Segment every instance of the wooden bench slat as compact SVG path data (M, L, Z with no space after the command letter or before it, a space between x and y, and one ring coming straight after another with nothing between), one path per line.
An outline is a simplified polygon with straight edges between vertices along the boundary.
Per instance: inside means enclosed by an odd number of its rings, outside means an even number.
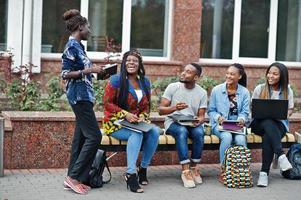
M254 143L254 138L253 134L248 134L247 137L247 143Z
M165 134L161 135L160 134L159 141L159 145L162 145L167 144L167 140Z
M219 138L215 135L211 134L213 135L210 135L211 139L211 143L214 144L219 144Z
M211 144L212 143L210 135L205 135L204 138L204 144Z

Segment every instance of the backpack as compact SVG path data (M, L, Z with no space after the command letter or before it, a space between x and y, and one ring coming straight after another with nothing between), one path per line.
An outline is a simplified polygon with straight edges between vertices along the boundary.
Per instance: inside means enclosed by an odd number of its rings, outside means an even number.
M225 150L225 157L222 166L222 170L223 184L229 188L245 188L252 187L253 185L253 181L250 168L251 160L251 153L249 149L247 147L243 146L231 146Z
M98 149L96 154L91 168L89 174L89 185L93 188L99 188L103 186L103 184L110 182L111 178L111 174L110 170L108 166L107 160L106 153L104 150ZM109 175L109 179L105 181L103 179L103 174L105 167L107 168Z
M282 176L288 179L301 179L301 144L293 144L290 148L287 154L287 157L289 161L293 167L292 169L285 171L281 171Z

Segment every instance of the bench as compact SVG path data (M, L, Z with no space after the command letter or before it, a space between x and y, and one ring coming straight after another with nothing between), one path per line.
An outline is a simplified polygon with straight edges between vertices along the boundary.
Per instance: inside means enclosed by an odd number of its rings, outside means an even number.
M113 137L107 135L103 135L101 145L102 143L102 148L108 151L115 152L125 151L126 147L127 141L120 141ZM157 150L158 151L175 151L176 149L175 140L172 136L167 134L163 131L159 138L159 144ZM204 138L204 150L218 150L219 148L219 144L220 142L218 137L210 133L207 129ZM261 147L262 140L261 136L250 133L250 130L248 130L247 139L247 144L248 148L253 149L260 149ZM282 142L283 148L287 148L289 147L297 141L295 138L294 134L290 133L286 133L286 135L282 138ZM188 139L188 142L189 146L192 142L191 139ZM295 135L297 136L301 137L300 135Z

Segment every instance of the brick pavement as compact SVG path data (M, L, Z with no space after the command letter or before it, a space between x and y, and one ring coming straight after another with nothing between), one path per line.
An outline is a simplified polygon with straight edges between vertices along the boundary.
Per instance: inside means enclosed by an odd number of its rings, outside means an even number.
M217 181L217 177L219 169L217 164L203 164L201 167L201 173L203 177L204 183L193 189L188 189L183 187L180 177L180 166L170 165L150 167L149 172L150 185L146 186L143 194L137 194L127 191L125 182L122 177L122 174L125 169L124 167L116 167L112 168L113 177L111 182L100 189L94 189L87 195L79 195L72 192L63 190L62 183L66 173L66 169L40 169L18 170L5 170L5 176L0 179L0 200L64 200L75 200L79 199L94 200L123 200L128 199L133 200L137 199L150 200L167 200L184 199L217 200L221 199L225 200L229 199L249 200L262 199L296 200L300 198L301 181L294 181L283 179L280 175L278 170L272 170L270 177L270 186L267 188L261 188L255 187L248 189L228 189ZM255 163L251 166L255 184L257 182L259 169L260 165Z

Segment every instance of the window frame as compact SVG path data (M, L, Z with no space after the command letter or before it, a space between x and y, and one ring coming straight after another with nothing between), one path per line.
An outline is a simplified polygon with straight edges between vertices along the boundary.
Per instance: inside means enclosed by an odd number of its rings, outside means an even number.
M164 31L164 37L168 37L164 42L163 48L166 48L167 54L166 56L159 57L147 56L143 56L144 61L169 61L171 57L171 46L172 18L173 4L173 0L165 0L166 4L166 9L167 18L165 21L165 27L166 31ZM130 50L131 23L131 16L132 0L123 0L123 14L122 25L123 23L122 32L122 49L120 55L129 50ZM108 56L108 52L103 52L87 51L87 55L88 55L90 59L103 59ZM82 16L88 17L89 4L89 0L81 0L80 11ZM60 58L62 53L41 53L41 58L51 59ZM82 41L83 45L87 48L87 41Z
M235 62L238 62L242 64L249 64L253 63L257 65L269 65L276 60L276 56L277 34L277 28L278 6L278 0L270 0L270 9L269 30L268 53L267 58L242 57L239 56L240 39L241 17L242 0L234 0L234 12L233 33L233 37L232 46L232 59L228 59L206 58L199 58L199 62L211 63L222 64L231 64ZM300 62L284 61L278 60L286 65L293 66L300 66Z

